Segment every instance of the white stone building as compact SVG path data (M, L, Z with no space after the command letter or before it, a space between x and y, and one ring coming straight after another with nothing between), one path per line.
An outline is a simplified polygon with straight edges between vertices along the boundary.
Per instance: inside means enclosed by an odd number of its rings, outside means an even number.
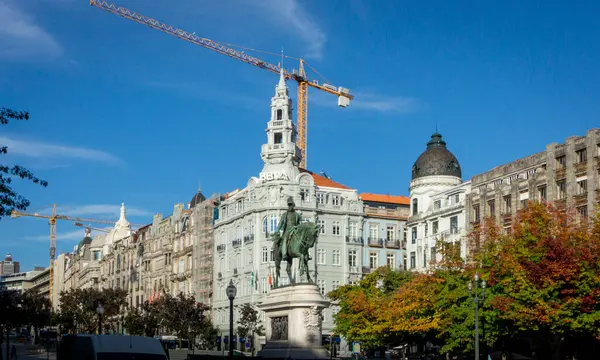
M276 230L280 216L287 210L287 198L292 196L297 210L305 221L311 221L324 225L309 263L312 275L323 295L339 286L361 278L362 274L350 270L361 265L356 263L350 265L348 259L349 251L354 251L355 246L345 240L347 236L356 237L363 232L363 209L357 191L323 176L299 168L300 152L295 143L297 132L296 126L292 121L292 107L283 76L281 76L271 103L271 114L267 129L267 143L261 146L261 156L265 164L259 176L250 178L245 188L231 192L223 197L218 209L219 216L214 225L215 248L214 257L213 323L221 329L222 336L228 336L229 304L225 289L231 280L237 288L234 321L237 322L237 309L244 303L260 303L270 291L275 267L269 234ZM333 327L332 308L324 312L323 334L328 336ZM282 284L286 284L285 263L281 263ZM297 277L298 264L295 258L292 272ZM255 339L256 348L265 339Z
M457 159L446 147L446 143L438 133L434 133L427 144L427 148L419 157L413 166L410 187L410 216L407 223L409 230L407 246L408 262L408 269L420 271L426 270L433 262L439 259L436 247L439 240L449 243L453 243L460 247L461 256L466 256L465 199L470 192L470 181L463 183L461 169Z

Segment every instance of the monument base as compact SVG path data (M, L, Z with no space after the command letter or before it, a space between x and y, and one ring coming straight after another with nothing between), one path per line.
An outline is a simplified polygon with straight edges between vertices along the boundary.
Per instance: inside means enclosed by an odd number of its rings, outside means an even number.
M273 289L267 296L264 302L258 305L259 309L265 312L266 324L266 344L256 356L266 358L320 359L329 358L328 352L321 346L322 316L322 309L329 307L330 303L320 293L316 284L294 284Z

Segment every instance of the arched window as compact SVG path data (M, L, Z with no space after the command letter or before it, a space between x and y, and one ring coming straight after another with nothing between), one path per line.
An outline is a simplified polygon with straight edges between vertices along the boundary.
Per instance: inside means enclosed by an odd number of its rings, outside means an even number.
M265 216L263 220L263 232L266 233L268 232L268 230L267 217Z
M121 258L120 255L117 255L116 270L119 271L120 269Z
M282 109L278 109L276 112L276 120L282 120L283 113Z
M412 213L413 215L417 215L418 211L418 199L416 198L414 198L412 202Z

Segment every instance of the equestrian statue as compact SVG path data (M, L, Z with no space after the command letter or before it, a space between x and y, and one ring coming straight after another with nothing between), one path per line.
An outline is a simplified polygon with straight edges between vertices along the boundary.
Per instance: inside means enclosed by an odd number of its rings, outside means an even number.
M299 258L299 264L300 276L306 274L308 284L313 282L308 271L308 263L311 258L308 251L315 245L320 229L314 222L303 222L300 214L295 211L295 205L292 197L288 197L287 201L288 209L281 217L275 233L270 236L273 243L273 255L276 266L274 286L277 287L279 284L281 261L287 261L286 271L290 280L290 283L294 283L291 272L292 262L294 258Z

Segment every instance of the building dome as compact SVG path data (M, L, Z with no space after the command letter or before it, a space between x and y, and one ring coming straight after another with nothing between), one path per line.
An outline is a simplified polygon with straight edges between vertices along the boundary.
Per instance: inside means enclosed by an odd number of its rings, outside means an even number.
M431 136L431 140L427 144L427 149L421 154L412 167L412 180L423 177L430 176L452 176L460 178L462 177L461 169L457 159L446 147L446 142L442 139L442 135L436 132Z
M8 262L12 262L13 261L12 258L11 254L9 253L7 254L6 255L4 261Z
M205 196L202 194L200 190L197 190L199 191L195 194L190 202L190 208L192 208L206 200Z

